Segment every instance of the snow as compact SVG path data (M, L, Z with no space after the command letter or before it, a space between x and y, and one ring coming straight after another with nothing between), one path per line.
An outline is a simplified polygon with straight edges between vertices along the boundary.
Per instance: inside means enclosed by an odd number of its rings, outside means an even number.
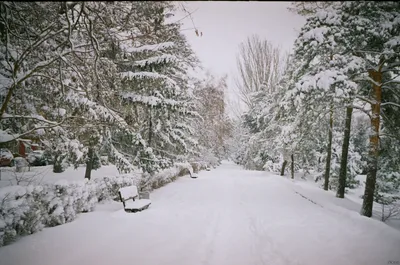
M93 119L103 119L114 122L119 126L123 128L127 128L129 127L123 118L119 116L116 112L109 109L95 102L90 100L86 97L85 97L83 92L79 93L73 92L75 91L71 91L66 95L66 100L75 105L75 106L84 107L88 107Z
M173 42L165 42L163 43L156 44L152 45L144 45L140 47L134 48L131 47L126 49L126 51L131 53L135 52L152 51L157 51L168 48L175 46Z
M199 172L199 179L182 178L152 193L152 207L139 213L125 213L121 202L110 202L98 205L94 212L79 215L75 221L24 237L13 244L0 248L0 265L86 264L153 265L160 264L173 265L178 264L207 265L280 264L306 265L310 264L345 265L361 264L366 265L387 264L391 261L400 261L400 232L379 221L360 216L358 203L345 199L337 199L330 193L309 185L305 182L295 181L265 172L246 171L231 163L225 162L216 170ZM355 209L348 209L349 205Z
M162 99L159 98L154 96L146 96L138 95L134 93L130 92L123 92L125 93L121 93L121 94L123 98L131 100L133 102L141 102L141 103L153 106L155 106L162 103Z
M60 116L63 116L61 117L65 116L66 112L66 109L62 108L59 108L58 111Z
M46 134L44 133L46 133L44 129L39 129L35 131L37 135L41 135L42 136Z
M11 152L7 149L0 149L0 158L9 159L13 159L13 156Z
M8 186L0 189L0 197L3 198L5 197L9 194L15 194L21 196L25 194L25 187L21 186Z
M391 48L393 48L399 45L400 45L400 38L399 36L395 36L397 37L394 37L385 43L385 45Z
M16 165L18 166L25 167L29 166L29 164L27 160L25 158L21 157L15 157L14 160Z
M167 63L178 60L177 59L177 57L173 55L168 54L164 54L160 56L151 57L147 59L135 62L135 65L143 67L147 65L148 64L154 64L154 63L158 64L163 62Z
M339 16L335 13L334 9L330 8L327 8L327 10L319 10L316 14L320 21L324 22L330 25L340 25L340 20Z
M0 143L3 142L7 142L11 141L16 138L18 138L14 136L9 134L6 132L2 130L0 130Z
M68 167L64 172L60 173L53 173L52 171L53 165L48 165L50 166L31 167L30 171L22 173L16 173L15 168L10 168L6 167L0 168L1 179L0 180L0 187L1 189L12 184L16 186L15 180L17 177L22 178L29 180L33 180L33 184L39 185L45 183L55 183L61 180L76 181L84 181L86 165L79 166L76 170L72 167ZM94 179L107 177L112 176L118 176L119 174L117 168L114 166L102 166L100 169L92 171L92 178Z
M316 28L309 31L305 33L304 32L303 38L306 40L315 40L321 43L324 41L324 33L325 35L328 31L328 28L326 27L322 27L320 28Z
M127 186L129 187L124 187L119 189L119 193L120 192L123 199L132 198L138 196L138 191L136 186Z
M5 118L20 118L35 119L39 121L43 121L43 122L55 125L57 125L57 123L46 119L41 115L35 114L24 116L18 115L14 115L6 113L3 113L2 117ZM27 104L26 107L30 106L29 107L29 110L33 112L35 111L35 107L34 109L33 105Z
M128 71L126 72L121 72L120 74L122 78L126 78L130 80L137 78L139 79L143 78L156 79L163 79L168 86L174 87L178 90L180 89L175 81L169 77L165 75L160 74L155 72L134 72Z
M134 200L136 201L130 200L125 202L125 209L140 209L146 206L151 204L151 200L147 199L141 199L139 200Z

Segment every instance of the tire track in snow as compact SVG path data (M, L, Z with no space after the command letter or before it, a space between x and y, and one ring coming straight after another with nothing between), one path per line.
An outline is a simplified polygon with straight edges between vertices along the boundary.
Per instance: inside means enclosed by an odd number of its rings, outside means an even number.
M298 262L292 260L287 257L283 254L281 250L284 250L284 245L283 247L276 244L273 239L268 235L268 231L269 230L265 229L266 225L262 219L256 218L249 215L248 217L250 230L253 234L255 240L253 244L253 248L259 259L259 265L273 264L276 265L303 265Z
M256 210L248 204L257 198L251 193L251 197L245 197L247 196L246 192L240 192L240 206L245 214L246 222L248 226L248 230L250 233L251 252L255 258L256 256L255 265L302 265L302 264L289 258L281 252L285 250L284 246L281 246L274 241L272 237L268 235L268 226L265 220L259 217L263 215L260 208ZM252 187L245 188L241 187L244 183L236 181L236 186L242 190L250 191ZM276 202L266 202L266 204L270 203L274 204Z
M215 240L219 233L220 222L221 220L221 216L220 212L216 212L218 213L213 213L212 217L213 216L210 228L207 232L205 242L205 254L202 260L202 264L205 265L209 265L210 262L215 254Z
M303 198L307 200L316 205L320 206L321 208L325 208L323 206L315 202L309 198L296 191L294 191L295 193L299 195Z

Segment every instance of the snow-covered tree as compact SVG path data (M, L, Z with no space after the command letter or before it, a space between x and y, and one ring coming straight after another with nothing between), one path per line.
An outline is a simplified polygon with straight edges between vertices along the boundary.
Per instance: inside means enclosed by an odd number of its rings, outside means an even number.
M195 110L194 99L187 77L187 70L196 64L197 60L181 32L179 23L168 21L174 11L174 5L170 2L90 2L34 3L5 2L0 4L1 12L1 41L0 52L2 81L1 86L2 99L1 112L1 143L6 144L22 137L39 137L53 153L58 171L62 170L62 164L77 164L85 162L87 166L86 177L89 178L93 163L101 154L107 154L122 172L135 170L137 166L151 170L170 165L172 161L190 153L197 144L190 126L198 115ZM149 168L146 163L155 165Z
M294 166L306 170L310 168L317 171L317 180L325 175L325 188L337 189L337 197L344 197L345 187L352 187L356 184L355 175L368 172L362 215L371 216L373 199L382 201L382 194L387 194L390 186L393 191L397 188L396 168L387 155L397 148L396 139L391 136L395 130L390 130L389 124L395 119L386 117L384 111L397 113L399 105L395 96L392 100L387 92L397 90L397 76L399 64L399 5L393 1L375 5L373 2L334 2L325 4L317 2L294 4L294 11L308 18L297 39L289 67L278 88L278 96L271 93L259 93L251 95L255 103L246 114L243 123L249 130L248 140L253 147L242 153L242 164L252 160L252 166L261 168L260 158L272 156L279 150L282 156L281 165L285 166L293 154L296 159ZM366 120L358 117L370 117L369 131L360 121ZM352 124L352 116L357 116L357 125ZM375 184L377 177L380 182L375 193ZM368 145L364 142L370 133ZM369 144L369 152L365 151Z
M198 138L200 155L209 161L215 161L211 164L216 164L228 156L228 141L231 137L232 124L226 112L226 94L227 88L226 81L227 77L225 76L218 78L207 72L205 75L204 79L198 80L194 92L196 99L196 109L203 119L197 121L194 127Z
M119 64L119 72L122 78L122 88L119 93L128 114L129 123L138 129L147 147L145 156L154 154L153 158L157 161L152 161L154 168L145 165L150 161L148 157L139 158L141 165L151 171L155 171L159 168L168 166L181 155L187 154L192 152L197 143L193 137L193 130L190 125L193 119L199 116L194 108L193 96L187 75L189 69L195 66L197 61L185 38L180 31L180 24L165 19L166 15L174 13L174 6L168 2L144 2L137 4L139 20L142 20L143 26L138 28L141 33L142 38L133 38L131 42L124 45L121 49L122 58Z
M360 84L368 84L365 88L357 93L357 98L369 104L370 108L369 115L371 120L368 165L368 171L363 204L361 213L366 216L371 216L377 176L380 162L380 131L382 124L381 120L382 110L382 105L397 105L391 102L382 103L382 91L389 89L393 89L393 81L400 66L399 59L399 51L400 47L399 36L400 29L399 10L400 5L396 2L383 2L375 5L375 2L347 2L340 6L340 15L345 34L343 37L349 41L347 57L353 56L353 62L358 62L356 69L359 70L351 77Z
M312 91L315 97L315 91L329 91L330 86L335 85L334 93L324 95L325 98L331 98L342 104L352 104L347 106L360 108L357 102L362 102L363 107L367 104L372 108L366 111L371 118L371 126L370 149L368 162L369 168L363 205L362 214L368 216L372 216L372 204L374 193L379 156L379 137L382 96L382 88L387 87L393 77L392 75L398 66L398 50L399 46L398 39L399 24L398 17L398 4L394 2L387 2L375 5L371 2L347 2L334 5L324 10L317 11L314 16L310 17L304 29L308 26L308 30L299 37L304 39L301 42L307 52L311 50L320 51L320 49L312 49L322 43L328 44L329 49L336 48L331 60L324 64L320 59L314 66L315 71L302 76L298 87L304 91ZM294 52L301 57L305 57L303 52ZM389 81L385 82L384 75L390 75ZM307 60L304 68L310 70ZM312 20L314 24L310 27Z
M253 108L252 95L253 93L265 90L272 92L276 91L276 85L279 81L281 77L283 68L285 61L284 56L279 48L273 46L267 39L262 39L257 35L252 35L239 45L239 52L236 59L237 61L238 74L235 80L235 85L241 100L247 108Z

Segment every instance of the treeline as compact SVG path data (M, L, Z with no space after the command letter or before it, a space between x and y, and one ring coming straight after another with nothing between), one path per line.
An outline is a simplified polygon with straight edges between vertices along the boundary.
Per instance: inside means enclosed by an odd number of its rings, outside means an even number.
M120 172L128 172L140 169L151 174L179 162L194 160L207 160L216 165L222 159L225 142L230 133L229 122L225 114L224 81L214 82L215 77L209 75L204 79L194 78L193 72L202 71L199 61L181 31L180 19L175 16L180 6L167 1L157 2L144 1L130 2L0 2L0 104L0 141L1 147L11 147L20 139L35 139L41 142L54 161L53 172L62 172L67 166L85 164L87 168L85 177L90 179L90 171L100 166L100 157L105 156L118 167Z
M237 141L249 143L235 149L235 160L250 169L277 171L283 175L289 169L293 178L295 172L314 173L317 181L322 180L324 190L335 190L338 198L344 198L347 188L355 188L359 183L355 180L356 175L367 175L361 214L371 218L374 201L387 208L389 214L398 213L398 201L400 197L400 133L400 84L399 80L400 62L400 5L396 2L298 2L293 4L291 10L306 17L306 21L297 38L292 53L285 57L271 46L265 49L263 40L255 39L242 50L238 59L240 73L238 83L239 91L245 91L247 108L246 112L235 126ZM267 57L260 64L255 63L259 53L267 53ZM275 65L275 72L271 70L271 65Z

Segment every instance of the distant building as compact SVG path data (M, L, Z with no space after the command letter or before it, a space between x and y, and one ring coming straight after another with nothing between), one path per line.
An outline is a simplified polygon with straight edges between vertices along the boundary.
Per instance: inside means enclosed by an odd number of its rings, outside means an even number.
M18 151L17 151L20 156L22 157L26 157L27 154L35 150L42 150L43 148L43 146L39 139L36 139L33 138L29 139L18 139L18 143L17 145Z

